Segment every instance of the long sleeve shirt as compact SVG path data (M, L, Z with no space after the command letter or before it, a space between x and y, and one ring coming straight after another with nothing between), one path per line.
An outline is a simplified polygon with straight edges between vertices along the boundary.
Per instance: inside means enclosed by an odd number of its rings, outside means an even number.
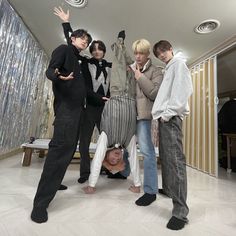
M189 98L193 91L192 82L189 70L186 65L184 61L180 58L173 57L171 61L167 65L164 72L164 77L156 98L152 109L152 113L153 119L157 119L161 118L166 121L168 121L174 116L179 116L182 120L185 115L189 114L188 98Z
M105 132L102 132L99 137L97 144L97 148L91 164L91 167L89 179L89 186L94 187L95 187L96 183L97 183L100 172L102 165L108 146L108 140L107 136ZM137 154L136 141L136 140L135 136L133 136L127 148L129 155L129 161L134 184L136 187L141 186L140 174L139 169L139 162Z
M46 77L52 81L53 91L55 99L54 100L54 111L56 116L56 111L62 102L67 104L71 109L81 106L85 104L86 91L84 78L81 71L81 68L78 62L78 57L79 51L72 45L69 46L65 45L61 45L53 51L51 59L47 70L46 71ZM65 81L58 78L58 74L54 72L57 68L62 76L68 76L72 71L73 73L74 79Z

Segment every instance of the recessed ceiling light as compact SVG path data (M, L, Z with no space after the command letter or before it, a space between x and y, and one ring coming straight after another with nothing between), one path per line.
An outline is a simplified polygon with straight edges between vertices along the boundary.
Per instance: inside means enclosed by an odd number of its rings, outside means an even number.
M208 20L206 20L202 22L196 27L195 27L194 31L197 33L201 34L205 34L210 33L214 31L220 27L220 22L218 20L210 19Z
M70 5L74 7L81 8L83 8L87 5L88 1L89 0L65 0L65 2L66 2Z

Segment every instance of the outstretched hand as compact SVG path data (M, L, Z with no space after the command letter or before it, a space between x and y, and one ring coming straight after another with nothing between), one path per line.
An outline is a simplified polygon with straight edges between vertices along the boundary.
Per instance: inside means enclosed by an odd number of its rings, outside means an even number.
M63 76L59 73L58 72L58 77L60 80L64 80L65 81L74 79L73 72L72 72L67 76Z
M60 7L54 7L54 14L60 18L63 22L69 22L69 10L66 11L68 12L63 12L65 11L61 8L63 7L58 6Z
M105 103L105 101L109 101L110 99L109 98L104 96L103 98L102 96L102 99Z
M133 185L132 184L129 188L130 191L134 193L140 193L140 186L137 187Z
M94 187L87 186L82 188L85 193L88 194L94 194L96 192L96 188Z

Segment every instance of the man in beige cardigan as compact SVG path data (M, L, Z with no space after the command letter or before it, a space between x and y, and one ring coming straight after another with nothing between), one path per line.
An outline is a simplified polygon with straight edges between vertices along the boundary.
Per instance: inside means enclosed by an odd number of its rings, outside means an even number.
M149 205L156 200L156 195L158 191L157 166L156 156L154 147L151 136L151 125L152 117L151 112L154 101L156 97L163 78L162 72L162 68L154 66L150 58L149 59L150 51L150 43L145 39L141 39L134 42L132 47L134 54L135 58L135 62L131 66L135 74L136 84L136 92L137 114L137 135L139 147L142 154L144 158L144 195L138 199L135 203L140 206L145 206Z

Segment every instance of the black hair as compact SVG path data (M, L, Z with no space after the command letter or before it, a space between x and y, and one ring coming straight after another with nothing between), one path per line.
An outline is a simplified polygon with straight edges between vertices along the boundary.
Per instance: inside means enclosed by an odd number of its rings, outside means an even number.
M103 52L105 56L106 51L106 47L104 43L105 42L103 42L100 40L94 40L91 44L89 48L90 53L92 54L92 53L95 49L96 48L96 44L98 44L98 49L102 51L103 51Z
M73 31L71 35L71 37L80 38L86 36L87 36L88 40L88 45L91 43L92 39L91 35L85 30L83 29L80 29Z
M158 57L158 51L156 50L161 50L159 51L164 52L169 50L173 47L172 46L169 41L163 40L162 40L158 42L153 46L153 52L156 57Z

